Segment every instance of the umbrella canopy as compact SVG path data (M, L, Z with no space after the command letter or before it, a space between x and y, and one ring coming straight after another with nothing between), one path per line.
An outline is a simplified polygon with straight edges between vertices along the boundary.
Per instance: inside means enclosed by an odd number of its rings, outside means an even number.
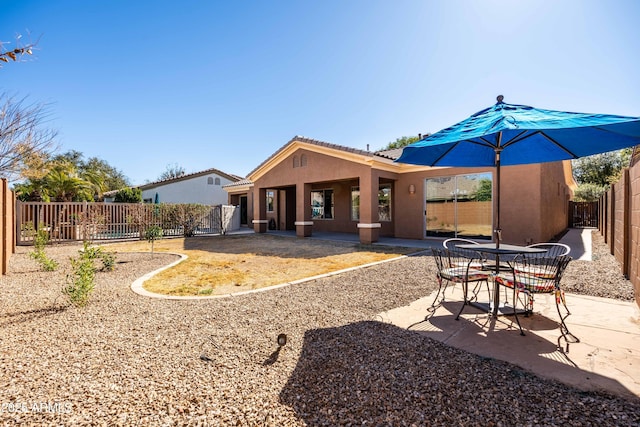
M503 103L503 96L498 96L496 104L452 126L405 147L397 162L431 166L448 166L469 167L496 166L496 189L497 209L495 222L496 242L499 246L500 236L500 166L538 163L565 160L616 150L640 144L640 118L599 114L576 113L539 109L528 106Z

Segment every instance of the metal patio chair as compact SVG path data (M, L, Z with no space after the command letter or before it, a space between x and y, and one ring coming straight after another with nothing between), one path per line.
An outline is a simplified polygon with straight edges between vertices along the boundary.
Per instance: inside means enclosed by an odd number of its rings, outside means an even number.
M569 246L565 244L552 242L547 242L543 243L539 243L528 245L528 247L534 247L548 250L544 255L548 257L554 257L566 255L570 255L569 254L571 250Z
M558 348L562 350L561 340L565 340L567 353L570 343L580 342L580 340L568 330L565 320L571 313L567 306L564 292L560 286L562 275L572 258L567 255L553 257L543 256L516 256L514 260L510 261L511 271L498 274L494 279L498 284L512 290L513 294L513 313L520 330L521 335L525 335L518 316L518 302L523 306L525 316L530 316L533 312L534 294L553 294L555 301L556 307L560 320L560 329L561 335L558 339ZM562 313L561 304L566 314Z
M465 306L477 298L482 282L486 283L488 292L490 292L488 281L492 273L484 268L483 260L481 254L475 251L462 249L458 248L454 250L434 248L432 250L437 268L437 276L439 287L437 294L429 309L430 312L434 312L438 305L445 301L445 291L449 284L461 283L463 287L463 304L455 319L458 320ZM469 286L472 282L475 285L473 289L471 299L469 296ZM438 301L441 293L443 297Z

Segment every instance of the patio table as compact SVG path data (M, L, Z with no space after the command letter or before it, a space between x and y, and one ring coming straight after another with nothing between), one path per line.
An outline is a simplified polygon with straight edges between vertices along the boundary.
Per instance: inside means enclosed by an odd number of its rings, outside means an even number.
M477 252L495 255L495 273L498 274L500 267L500 255L513 255L526 254L543 253L547 251L546 249L524 246L505 244L500 244L499 246L495 243L487 243L483 244L468 244L456 245L460 248L477 251ZM500 307L499 300L499 286L494 279L494 291L492 304L490 303L487 309L481 304L480 308L485 309L494 316L498 315ZM514 306L512 311L503 313L504 314L513 314L516 308Z

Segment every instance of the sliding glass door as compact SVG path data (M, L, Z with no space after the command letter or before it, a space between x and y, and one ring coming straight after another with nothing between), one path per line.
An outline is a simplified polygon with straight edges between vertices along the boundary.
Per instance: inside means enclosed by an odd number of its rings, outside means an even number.
M492 233L492 173L487 173L436 177L426 179L426 237L451 237L484 238L491 239Z

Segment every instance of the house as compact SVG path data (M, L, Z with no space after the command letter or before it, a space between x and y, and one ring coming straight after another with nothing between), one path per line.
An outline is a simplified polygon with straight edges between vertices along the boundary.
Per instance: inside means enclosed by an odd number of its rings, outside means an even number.
M496 202L493 186L495 170L490 167L426 167L393 162L401 155L401 149L372 152L296 136L258 166L244 179L226 185L230 204L241 206L241 224L253 227L256 232L266 232L270 229L295 230L298 237L309 237L316 231L357 233L362 244L376 242L380 236L415 239L462 237L491 240ZM575 186L569 161L549 163L503 167L501 171L501 218L502 238L505 243L522 244L547 241L567 228L567 206Z
M243 178L229 174L213 168L199 172L183 175L179 177L145 184L138 187L142 192L143 201L147 203L194 203L208 205L218 205L227 203L228 197L226 190L222 187L237 181Z
M229 196L223 187L234 182L241 180L241 177L225 173L217 169L212 168L199 172L183 175L179 177L145 184L137 187L142 191L142 198L145 203L190 203L208 205L219 205L226 204ZM113 202L118 190L115 190L104 193L104 200L107 204Z

